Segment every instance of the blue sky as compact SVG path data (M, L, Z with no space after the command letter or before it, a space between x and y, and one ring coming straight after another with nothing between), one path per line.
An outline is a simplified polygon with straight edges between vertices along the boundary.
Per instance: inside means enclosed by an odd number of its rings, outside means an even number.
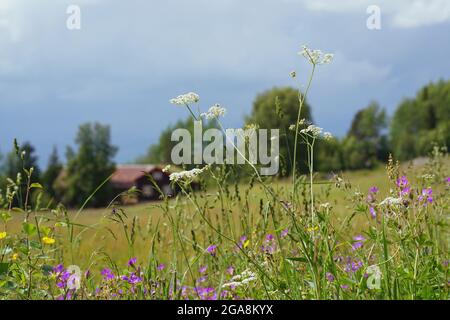
M382 0L375 2L381 8L381 30L368 30L366 8L375 1L321 0L200 0L130 1L108 0L0 0L0 152L9 151L14 137L22 141L31 141L36 147L43 166L54 144L63 156L66 145L72 144L79 124L88 121L97 121L111 125L113 141L120 149L115 161L128 162L145 153L148 146L156 141L161 129L188 115L184 109L169 104L168 99L192 90L201 96L200 109L205 110L214 103L221 103L228 111L224 121L227 127L241 127L244 116L249 113L256 94L274 86L303 86L310 68L297 53L302 44L336 54L333 64L319 67L309 96L315 122L338 136L344 135L355 112L375 99L391 113L403 98L413 96L420 87L431 81L450 78L450 0ZM71 31L66 28L67 8L71 3L81 7L81 30ZM295 81L288 76L293 69L299 76Z

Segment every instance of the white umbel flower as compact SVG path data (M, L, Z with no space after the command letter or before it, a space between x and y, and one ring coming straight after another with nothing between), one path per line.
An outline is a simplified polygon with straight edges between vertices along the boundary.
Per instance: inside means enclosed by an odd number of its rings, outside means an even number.
M206 170L207 170L209 166L206 166L201 169L195 168L191 170L179 172L172 173L169 177L170 181L176 182L181 181L186 181L188 182L193 180L194 179Z
M304 57L311 63L315 65L327 64L331 62L333 58L334 54L328 53L324 54L321 50L315 49L317 50L313 50L309 48L305 45L302 46L302 52L301 50L298 54L303 56Z
M310 125L306 128L301 130L300 132L305 134L309 134L313 136L313 137L317 137L321 135L323 131L323 129L317 126L313 125Z
M401 198L387 197L379 204L380 206L389 205L399 205L403 204L403 199Z
M222 107L221 106L220 104L216 104L212 106L211 106L207 112L201 114L201 117L205 117L207 119L215 119L225 115L226 113L226 109Z
M171 102L170 103L178 105L189 105L195 103L196 103L200 100L199 95L193 92L189 92L189 93L184 94L177 97L169 100Z

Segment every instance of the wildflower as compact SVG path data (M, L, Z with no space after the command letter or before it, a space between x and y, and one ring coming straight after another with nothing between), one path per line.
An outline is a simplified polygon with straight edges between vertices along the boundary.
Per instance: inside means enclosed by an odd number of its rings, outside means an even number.
M176 182L182 180L186 180L187 182L191 181L202 173L210 167L206 166L201 169L196 168L192 169L193 170L179 172L170 174L169 178L171 182L172 181Z
M238 248L242 249L246 249L249 245L250 244L250 240L248 240L248 238L244 235L242 236L241 236L238 244Z
M398 205L403 204L403 200L402 198L386 197L380 204L380 206L387 205Z
M12 261L17 261L19 256L19 254L18 253L14 253L12 256Z
M362 247L365 240L366 240L362 235L358 235L353 238L354 242L355 241L352 246L352 250L354 251Z
M142 282L142 278L138 276L133 272L128 276L122 276L122 280L128 282L130 284L136 284Z
M305 230L307 230L307 232L311 232L316 231L318 230L318 226L314 226L316 227L309 227Z
M0 232L0 240L5 239L7 237L7 233L5 232Z
M418 198L419 201L422 202L425 200L429 203L432 203L433 201L433 195L432 197L433 192L432 188L427 188L422 190L422 193Z
M232 276L234 274L235 268L233 266L229 266L227 269L227 274Z
M262 246L261 247L262 252L269 254L272 254L275 250L276 248L275 243L275 239L273 235L271 234L267 234L264 242Z
M317 50L313 50L309 48L305 45L302 46L302 51L299 52L299 55L301 55L306 58L309 62L315 65L327 64L331 62L333 58L333 54L328 53L324 54L321 50L315 49Z
M305 134L309 134L313 136L313 137L317 137L321 135L323 131L323 129L317 126L313 125L310 125L306 128L301 130L300 132Z
M230 287L234 289L235 288L244 285L248 285L249 283L257 280L256 274L251 271L247 269L240 274L232 277L231 281L222 285L222 288L225 288Z
M199 269L199 273L202 274L206 272L207 270L207 266L201 266Z
M287 236L289 232L289 230L287 229L285 229L281 231L281 237L283 238Z
M219 105L221 104L216 104L212 106L211 106L207 112L201 114L201 117L205 117L207 119L215 119L225 115L226 111L227 110Z
M324 133L323 135L325 140L329 140L333 139L333 135L329 132L324 132Z
M329 209L331 207L330 203L327 202L325 203L320 204L319 208L320 206L320 208Z
M334 275L331 273L327 272L326 274L326 278L329 282L333 282L335 279Z
M289 126L289 130L291 131L295 131L296 127L297 126L293 124Z
M217 246L218 245L211 245L207 248L207 252L210 254L212 254L210 255L214 257L216 256Z
M369 208L369 209L371 217L375 219L377 214L376 213L375 209L372 207Z
M185 94L177 96L178 97L169 100L171 104L182 105L187 105L195 103L197 103L199 100L200 99L198 94L191 92Z
M445 179L445 180L448 185L450 185L450 176Z
M340 287L342 288L340 289L347 290L349 289L349 286L347 285L341 285Z
M171 165L169 165L165 166L162 170L162 172L166 173L170 171L171 167Z
M354 273L356 272L363 267L363 265L362 261L351 261L350 257L347 262L346 266L344 270L348 273Z
M101 275L102 275L104 280L112 280L116 277L115 276L111 269L105 268L101 271Z
M165 269L165 265L164 264L160 264L159 266L158 264L157 270L159 271L163 271Z
M197 293L201 300L217 300L217 293L216 293L214 288L198 288L198 287L193 290Z
M129 260L127 264L131 267L135 265L137 261L137 258L135 257L133 258L132 258Z
M45 236L42 238L42 242L47 245L53 245L55 243L55 239Z
M379 189L378 187L374 186L372 186L369 190L369 192L373 194L378 193Z
M406 176L402 176L401 178L397 179L396 184L400 189L400 196L405 196L409 194L410 190L409 182Z

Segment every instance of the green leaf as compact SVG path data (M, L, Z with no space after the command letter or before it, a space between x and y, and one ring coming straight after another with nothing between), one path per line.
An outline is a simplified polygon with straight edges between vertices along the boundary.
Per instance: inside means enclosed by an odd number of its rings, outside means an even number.
M43 186L39 183L33 183L30 185L30 189L36 188L43 189Z
M28 236L31 236L37 233L37 227L33 224L27 223L25 222L22 224L23 230Z
M5 274L7 274L9 269L9 263L0 263L0 275Z

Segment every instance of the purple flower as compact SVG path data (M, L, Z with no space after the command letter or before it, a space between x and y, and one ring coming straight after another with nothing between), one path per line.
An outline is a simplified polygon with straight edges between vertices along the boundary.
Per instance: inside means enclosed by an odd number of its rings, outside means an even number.
M327 272L326 275L326 277L329 282L333 282L335 279L334 275L331 273Z
M203 276L199 278L198 278L196 282L199 283L201 283L207 281L208 277L209 276Z
M165 269L165 265L161 263L157 268L158 271L163 271Z
M228 273L231 277L234 273L235 269L233 266L229 266L227 269L227 275Z
M199 273L202 274L206 272L207 270L207 266L201 266L199 269Z
M53 267L52 271L56 274L62 273L65 269L63 265L61 264L58 265L54 267Z
M142 278L138 276L133 272L128 276L122 276L122 280L126 281L130 284L136 284L142 282Z
M341 285L340 287L342 288L340 289L347 290L349 289L349 286L347 285Z
M448 184L450 185L450 177L447 177L445 180L447 183Z
M400 188L400 196L404 196L408 195L411 190L409 186L409 182L406 176L402 176L401 178L397 179L396 185Z
M363 265L362 261L350 261L346 264L345 271L348 273L354 273L358 271Z
M114 274L111 269L105 268L101 271L101 275L102 275L104 280L113 280L115 278Z
M266 241L270 241L274 240L274 236L271 234L267 234L266 237Z
M137 260L137 259L138 258L135 257L131 258L128 262L128 266L132 267L136 264Z
M205 288L197 287L193 290L197 293L201 300L217 300L217 293L216 293L214 288Z
M283 229L285 230L282 230L281 234L281 238L283 238L287 236L289 231L288 229Z
M363 242L366 240L362 235L358 235L353 238L354 242L355 241L352 245L352 250L354 251L362 247L363 246Z
M217 245L211 245L207 248L207 252L211 254L211 256L215 257L216 255Z
M422 202L425 200L429 203L432 203L433 201L433 195L432 197L433 192L432 188L427 188L422 190L422 194L418 197L419 201Z
M379 190L379 188L375 186L372 186L369 190L370 193L374 194L378 192Z
M375 219L377 214L376 213L375 209L372 207L369 208L369 209L371 217Z

